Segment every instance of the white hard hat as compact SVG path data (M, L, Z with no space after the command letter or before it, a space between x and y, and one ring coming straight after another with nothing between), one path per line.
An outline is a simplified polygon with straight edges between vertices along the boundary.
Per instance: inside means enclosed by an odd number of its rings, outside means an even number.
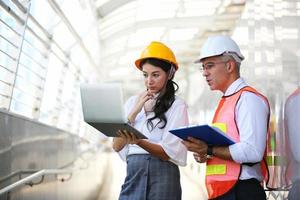
M200 56L195 62L196 63L200 63L205 58L222 55L231 55L236 61L240 63L244 58L238 46L234 40L233 40L228 36L223 35L219 35L217 36L213 36L209 37L203 45L201 49Z

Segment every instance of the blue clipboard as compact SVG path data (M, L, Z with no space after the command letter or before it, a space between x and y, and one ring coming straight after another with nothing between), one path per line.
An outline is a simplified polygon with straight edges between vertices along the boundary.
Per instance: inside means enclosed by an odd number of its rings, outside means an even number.
M207 125L194 125L196 126L192 126L170 130L168 131L180 138L186 141L188 136L193 137L197 139L199 139L207 143L208 144L217 146L218 144L219 146L226 145L231 145L235 143L234 141L219 129L218 128Z

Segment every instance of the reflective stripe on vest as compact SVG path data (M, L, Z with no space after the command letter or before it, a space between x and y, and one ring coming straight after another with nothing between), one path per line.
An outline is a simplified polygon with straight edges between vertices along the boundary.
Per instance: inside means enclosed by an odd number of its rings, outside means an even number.
M207 172L205 181L208 194L208 198L211 199L224 195L226 193L235 185L239 178L241 170L241 165L233 161L225 160L215 157L207 160ZM262 97L267 103L269 106L268 100L254 89L250 87L245 87L240 90L232 95L226 97L222 97L220 101L216 111L213 119L213 123L221 123L226 124L227 133L235 142L239 142L240 140L239 134L235 119L235 109L236 105L240 98L242 92L252 92ZM265 162L261 162L264 169L262 170L267 177L267 169Z

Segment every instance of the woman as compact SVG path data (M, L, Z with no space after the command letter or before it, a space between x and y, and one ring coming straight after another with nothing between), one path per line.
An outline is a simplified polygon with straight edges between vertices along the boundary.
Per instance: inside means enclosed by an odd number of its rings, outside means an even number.
M145 91L138 95L131 97L127 102L125 108L125 112L128 117L128 122L149 138L146 140L142 139L138 139L131 133L124 131L119 131L120 137L114 138L113 143L113 147L127 163L127 175L120 194L119 200L181 200L181 194L180 175L178 165L185 166L187 151L180 139L168 132L168 130L188 125L187 107L184 101L174 94L178 89L178 85L172 80L178 67L174 54L168 47L159 42L152 42L142 53L141 58L135 62L136 67L143 72L144 82L146 87Z

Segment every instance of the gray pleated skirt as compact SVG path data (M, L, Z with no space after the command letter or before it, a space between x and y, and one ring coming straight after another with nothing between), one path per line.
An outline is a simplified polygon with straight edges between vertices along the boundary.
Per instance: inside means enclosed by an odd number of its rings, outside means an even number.
M123 184L119 198L119 200L181 200L181 194L182 194L180 182L180 174L178 166L171 162L167 161L163 161L155 157L148 154L139 154L135 155L129 155L127 159L127 175Z

